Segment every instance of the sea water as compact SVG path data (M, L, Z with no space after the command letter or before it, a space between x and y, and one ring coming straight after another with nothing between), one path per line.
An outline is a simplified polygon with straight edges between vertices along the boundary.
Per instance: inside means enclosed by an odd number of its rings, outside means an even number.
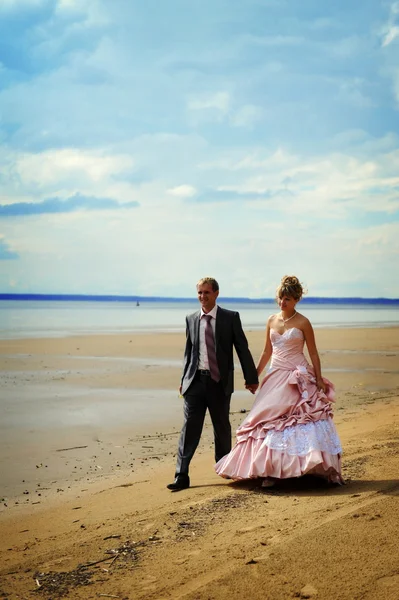
M35 337L57 337L86 334L106 334L144 332L184 331L186 315L197 310L199 306L197 299L190 301L140 301L138 306L136 302L125 301L27 300L0 300L0 339ZM323 304L302 302L297 307L300 312L309 318L314 327L383 327L399 325L399 305L375 303L366 304L351 302L346 304L339 300ZM239 311L244 329L247 331L263 329L270 314L277 312L278 308L274 301L268 301L252 303L230 299L224 303L222 299L219 304L229 309Z

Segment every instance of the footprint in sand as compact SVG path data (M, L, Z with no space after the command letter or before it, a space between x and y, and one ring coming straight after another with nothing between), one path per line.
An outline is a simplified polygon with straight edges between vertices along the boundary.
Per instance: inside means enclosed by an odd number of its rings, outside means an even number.
M174 564L178 565L182 565L186 563L187 561L188 563L188 559L187 557L185 558L178 559L174 561L173 560Z
M237 530L236 533L239 534L243 534L252 532L260 529L264 529L266 527L263 525L258 525L256 526L247 527Z
M300 598L307 599L316 598L318 593L317 589L311 584L307 584L300 590L299 595Z
M384 576L378 579L374 582L373 589L368 590L362 597L365 600L373 600L376 598L396 598L399 585L399 574L395 574L391 576Z

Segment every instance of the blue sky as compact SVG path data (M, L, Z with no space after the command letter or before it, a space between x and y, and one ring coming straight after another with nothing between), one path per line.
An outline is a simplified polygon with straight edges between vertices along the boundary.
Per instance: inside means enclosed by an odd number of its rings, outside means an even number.
M395 270L399 251L399 2L294 0L72 0L0 0L0 292L129 294L191 296L200 277L210 274L218 279L224 296L271 297L283 274L296 274L307 286L311 296L399 297L399 280Z

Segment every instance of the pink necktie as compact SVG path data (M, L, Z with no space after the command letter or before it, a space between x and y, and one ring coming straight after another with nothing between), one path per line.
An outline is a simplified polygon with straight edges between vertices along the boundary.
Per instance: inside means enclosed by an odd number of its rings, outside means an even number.
M215 343L213 331L211 323L212 316L208 315L204 315L203 318L205 318L205 340L207 349L209 368L211 375L212 379L217 382L220 380L220 374L217 362L215 347Z

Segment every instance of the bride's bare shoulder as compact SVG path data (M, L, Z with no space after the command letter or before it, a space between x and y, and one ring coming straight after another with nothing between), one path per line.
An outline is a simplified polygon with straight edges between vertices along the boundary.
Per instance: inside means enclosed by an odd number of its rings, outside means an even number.
M296 317L296 321L299 328L306 327L310 325L312 325L311 324L308 318L300 313L298 312L297 311Z
M270 327L272 327L278 320L278 314L273 314L268 317L267 325Z

